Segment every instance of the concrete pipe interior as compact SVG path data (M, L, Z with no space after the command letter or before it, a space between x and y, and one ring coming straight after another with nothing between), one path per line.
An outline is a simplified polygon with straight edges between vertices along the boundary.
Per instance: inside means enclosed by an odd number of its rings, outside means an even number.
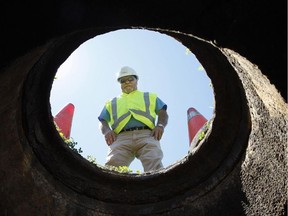
M51 176L46 179L56 186L60 184L65 186L61 190L63 194L73 198L74 202L70 204L70 208L76 208L80 202L83 208L94 209L110 214L115 213L116 209L119 214L127 214L132 211L136 214L144 214L143 206L149 209L150 213L159 213L168 211L170 207L177 208L181 199L187 197L192 202L210 191L224 179L233 169L235 165L240 159L246 147L250 129L250 117L244 90L241 82L236 72L221 49L211 43L193 36L167 30L151 29L168 35L179 41L193 52L206 71L213 84L215 99L215 114L212 122L212 126L196 151L162 171L137 175L131 174L122 174L100 168L71 151L63 141L55 128L49 102L50 92L57 69L75 49L88 39L118 29L92 29L94 28L75 32L53 40L44 46L42 55L35 63L25 79L24 92L22 98L23 122L18 126L23 128L32 150L29 154L35 154L40 163L34 167L45 176ZM110 204L114 208L107 208Z

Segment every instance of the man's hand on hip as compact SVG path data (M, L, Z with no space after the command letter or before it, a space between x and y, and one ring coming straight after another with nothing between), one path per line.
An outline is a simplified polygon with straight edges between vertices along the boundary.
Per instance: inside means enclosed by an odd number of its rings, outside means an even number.
M108 131L107 134L106 132L104 136L106 141L107 145L111 145L116 139L117 134L112 130Z
M164 128L159 126L157 126L152 130L151 134L156 140L160 141L164 132Z

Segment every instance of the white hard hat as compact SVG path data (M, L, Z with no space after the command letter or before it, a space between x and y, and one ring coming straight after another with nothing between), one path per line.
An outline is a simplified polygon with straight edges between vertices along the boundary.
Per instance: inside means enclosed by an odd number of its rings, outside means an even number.
M120 72L118 73L117 74L117 80L118 82L120 78L127 76L135 76L138 81L138 77L139 78L135 70L130 67L126 66L124 67L122 67Z

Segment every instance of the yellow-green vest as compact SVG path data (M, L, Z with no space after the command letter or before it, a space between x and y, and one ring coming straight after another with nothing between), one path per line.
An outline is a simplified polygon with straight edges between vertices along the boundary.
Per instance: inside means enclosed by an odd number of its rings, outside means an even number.
M155 126L156 113L155 112L157 95L153 93L143 92L137 90L128 94L124 93L119 96L114 98L106 104L106 108L110 115L110 119L109 124L113 130L117 133L121 131L128 122L132 116L137 120L143 123L149 127L149 128L153 129Z

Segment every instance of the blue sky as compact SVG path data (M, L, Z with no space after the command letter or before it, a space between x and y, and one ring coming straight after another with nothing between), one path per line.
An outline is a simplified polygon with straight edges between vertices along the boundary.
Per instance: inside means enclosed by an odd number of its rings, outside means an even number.
M156 93L168 106L169 121L162 139L161 144L164 155L163 164L166 167L183 158L188 153L189 143L187 113L188 107L194 107L208 120L212 118L214 109L214 97L209 78L193 53L187 52L187 48L171 37L154 31L136 30L119 30L97 36L87 41L74 51L58 69L51 91L50 100L53 117L69 103L74 104L75 108L70 136L78 143L76 147L83 150L82 156L86 159L89 154L95 157L98 164L104 165L108 148L99 128L98 116L107 100L121 94L120 84L116 81L116 73L124 66L129 66L136 70L139 76L138 87L139 91L148 91ZM136 158L129 167L134 171L138 170L144 171L140 162Z

